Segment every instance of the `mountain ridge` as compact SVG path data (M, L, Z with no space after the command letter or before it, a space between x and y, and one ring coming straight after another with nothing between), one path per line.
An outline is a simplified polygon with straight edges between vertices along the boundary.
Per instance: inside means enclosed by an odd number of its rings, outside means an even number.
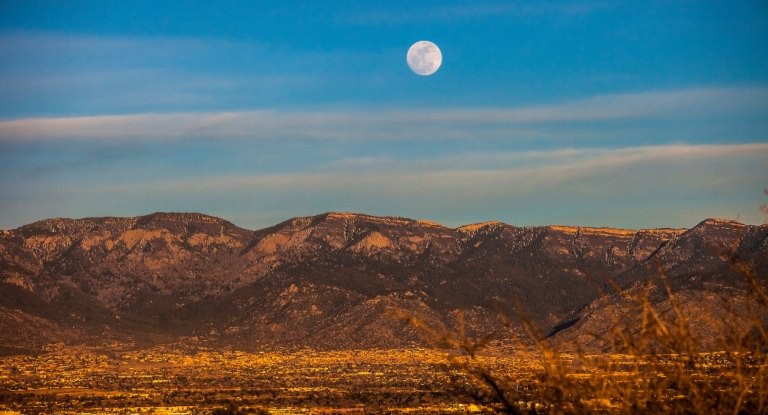
M11 334L0 336L0 343L10 346L38 347L53 340L95 343L109 339L153 343L195 338L253 347L306 346L333 348L358 347L394 347L421 341L413 330L387 316L388 310L403 309L439 327L450 327L462 313L471 322L469 331L479 333L498 329L498 313L511 314L522 311L546 332L556 333L618 284L625 286L652 279L658 261L678 289L718 292L729 286L745 290L724 252L736 252L764 276L768 266L768 228L719 219L705 219L691 229L621 229L554 225L518 227L494 220L451 228L429 221L338 212L289 219L258 231L241 228L224 219L197 213L157 212L149 215L121 218L48 219L0 232L0 328Z
M660 230L686 230L691 228L658 227L644 228L620 228L608 226L586 226L562 224L536 225L524 225L520 226L497 220L489 220L464 224L453 227L428 219L417 219L399 216L375 215L371 214L343 211L328 211L314 215L292 217L272 225L261 228L252 229L239 226L226 219L198 212L181 212L158 211L135 216L90 216L78 218L62 217L54 217L37 220L14 228L0 229L1 234L24 228L53 222L57 223L91 221L125 221L138 220L144 218L172 218L176 217L197 218L219 222L247 231L256 232L273 228L292 221L325 217L336 218L364 218L381 222L385 221L414 223L428 226L432 226L455 230L490 225L503 225L521 228L531 228L550 227L565 230L575 230L579 229L595 231L605 230L624 231L630 232ZM728 218L713 217L704 219L693 226L696 227L704 222L721 223L734 223L749 226L761 226L759 225L747 225Z

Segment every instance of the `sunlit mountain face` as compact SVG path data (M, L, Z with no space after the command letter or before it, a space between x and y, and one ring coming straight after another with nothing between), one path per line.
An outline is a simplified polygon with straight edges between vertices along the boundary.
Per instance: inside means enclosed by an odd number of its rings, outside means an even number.
M254 349L274 347L315 347L324 349L429 346L391 313L400 309L445 328L456 324L457 312L465 315L467 330L477 333L499 330L498 314L512 318L522 311L542 332L554 337L565 327L597 316L581 314L602 296L665 278L675 292L684 290L701 310L716 307L717 303L698 302L709 295L730 292L734 301L749 290L749 282L732 260L737 257L759 274L766 270L768 228L724 220L706 220L693 228L633 230L565 226L517 227L496 221L451 228L429 221L345 213L332 213L292 219L262 230L249 231L222 219L199 214L158 214L126 218L50 219L5 232L1 237L4 343L16 347L38 349L53 341L97 345L107 341L154 344L193 338ZM585 345L598 350L607 344L598 336ZM711 346L711 339L701 338L702 345Z

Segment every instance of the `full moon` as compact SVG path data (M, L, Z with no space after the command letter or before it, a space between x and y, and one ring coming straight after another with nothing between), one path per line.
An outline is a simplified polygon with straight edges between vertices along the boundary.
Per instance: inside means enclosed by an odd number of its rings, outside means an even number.
M415 43L410 47L407 53L407 61L408 65L413 72L419 75L426 76L431 75L437 71L441 65L442 61L442 55L440 49L433 42L421 40Z

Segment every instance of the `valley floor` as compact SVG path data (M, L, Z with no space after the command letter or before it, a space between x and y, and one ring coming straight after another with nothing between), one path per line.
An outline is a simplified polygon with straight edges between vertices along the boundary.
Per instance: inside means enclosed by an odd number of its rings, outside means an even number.
M475 404L469 393L487 393L473 376L479 368L489 373L515 398L514 403L524 410L545 404L546 394L540 391L552 389L545 382L571 383L572 390L585 395L575 397L578 406L609 412L619 407L621 396L590 396L583 386L608 382L631 384L637 381L638 362L622 361L622 356L613 356L603 372L573 356L559 356L557 360L568 368L558 380L542 361L496 351L465 364L465 359L426 349L321 351L305 350L286 352L249 352L168 346L136 351L116 345L110 348L54 347L39 355L11 355L0 357L0 414L179 414L211 414L218 409L220 414L253 413L289 414L352 413L489 413L495 407ZM698 356L697 365L703 368L692 382L716 382L730 365L722 353ZM679 399L684 392L677 387L665 399ZM674 356L663 360L677 368ZM548 369L550 377L542 376Z
M305 413L352 413L471 412L480 410L467 398L449 394L450 379L443 366L446 361L445 355L426 350L391 350L319 352L308 350L280 353L250 353L234 351L184 350L165 348L137 351L101 350L82 348L61 348L36 356L5 356L0 361L0 413L47 414L104 414L127 413L184 414L210 413L216 408L224 408L232 404L242 408L263 408L274 414ZM498 364L513 364L500 358Z

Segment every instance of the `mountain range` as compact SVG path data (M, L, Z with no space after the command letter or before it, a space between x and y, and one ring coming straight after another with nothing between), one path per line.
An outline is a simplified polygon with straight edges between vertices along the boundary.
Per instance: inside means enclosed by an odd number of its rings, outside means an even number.
M600 350L609 347L608 333L615 320L632 321L637 312L619 292L655 287L652 300L661 310L671 308L670 292L674 292L704 347L716 348L717 332L737 319L739 310L754 310L753 287L744 272L764 283L768 277L768 225L747 225L723 219L707 219L690 229L623 229L561 226L516 227L497 221L450 228L428 221L347 213L330 213L291 219L271 227L254 231L241 228L223 219L195 213L156 213L144 216L119 218L51 219L0 232L0 346L37 350L51 343L147 345L180 342L262 349L311 347L321 349L406 347L425 344L423 336L399 316L406 314L442 330L463 329L468 336L494 332L514 318L532 322L542 335L564 346ZM497 341L516 342L514 330L501 330Z

